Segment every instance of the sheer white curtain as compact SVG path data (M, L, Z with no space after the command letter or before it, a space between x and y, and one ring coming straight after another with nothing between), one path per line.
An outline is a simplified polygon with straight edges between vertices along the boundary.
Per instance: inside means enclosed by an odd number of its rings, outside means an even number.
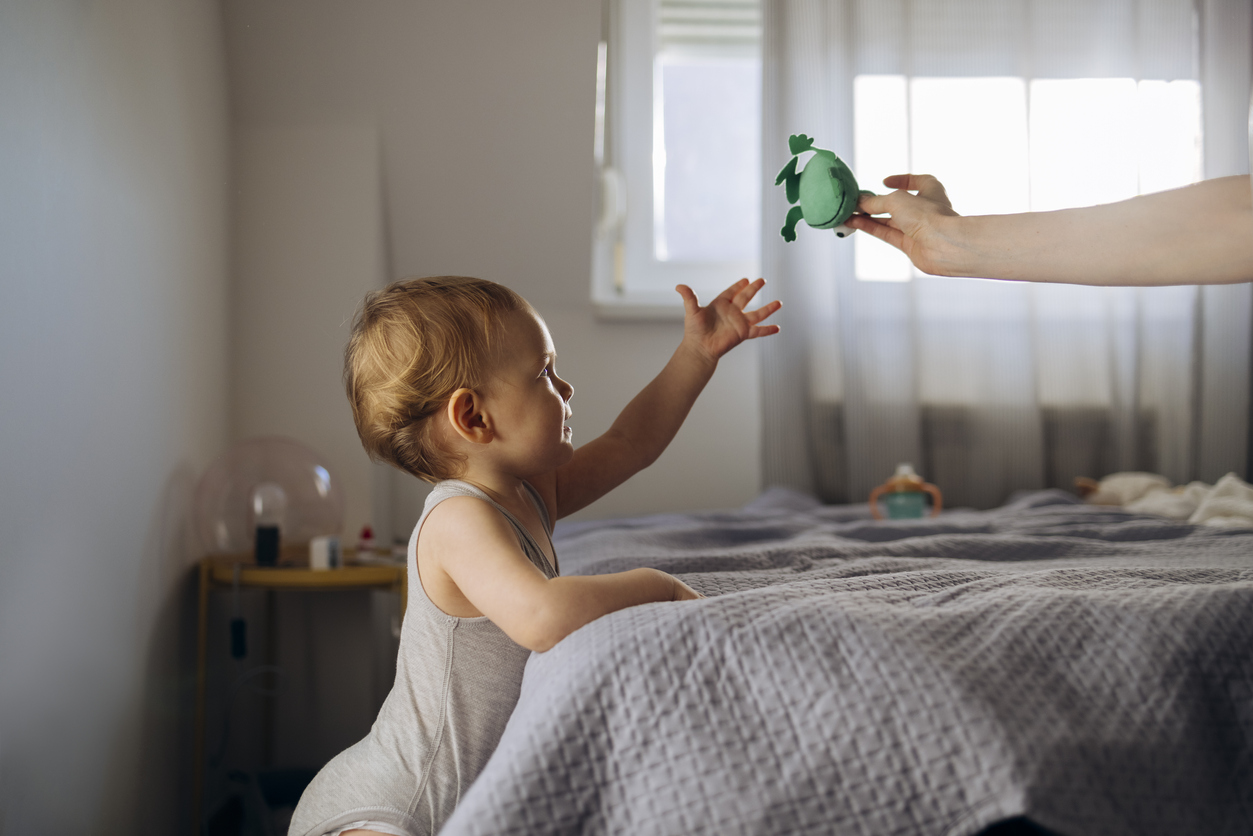
M862 74L945 77L1196 79L1201 85L1205 177L1248 172L1246 137L1250 73L1248 0L785 0L765 0L763 116L764 206L763 272L784 304L781 335L764 342L765 472L767 484L787 484L816 492L829 501L861 501L902 462L911 462L956 505L992 508L1014 490L1071 485L1073 477L1136 469L1157 471L1179 482L1245 472L1248 447L1251 287L1101 288L918 277L897 284L856 279L851 241L803 227L790 245L777 234L788 207L772 176L788 160L787 135L804 132L849 161L855 172L853 79Z

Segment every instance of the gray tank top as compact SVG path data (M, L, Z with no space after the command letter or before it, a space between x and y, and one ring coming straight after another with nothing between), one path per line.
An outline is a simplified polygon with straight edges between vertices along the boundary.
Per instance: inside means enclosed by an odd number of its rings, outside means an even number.
M530 652L514 642L487 618L458 618L442 612L425 594L415 565L418 536L425 518L442 500L465 495L489 502L511 522L525 555L550 579L557 574L537 542L517 519L478 488L452 479L436 484L410 539L408 550L408 604L402 625L395 682L369 734L323 767L303 794L292 819L288 836L318 836L364 820L390 824L410 836L436 834L496 747L519 695L524 667ZM547 511L536 490L526 485L547 533L552 531Z

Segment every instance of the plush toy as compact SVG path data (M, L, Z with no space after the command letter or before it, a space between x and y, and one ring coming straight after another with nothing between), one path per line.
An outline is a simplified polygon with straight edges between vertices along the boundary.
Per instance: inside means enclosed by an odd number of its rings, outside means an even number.
M849 167L833 152L812 147L814 140L803 134L790 136L788 142L793 157L777 176L775 185L784 185L788 202L797 205L791 208L781 231L784 241L793 242L796 237L795 226L801 219L815 229L833 229L838 237L844 237L856 231L843 224L855 212L860 195L873 193L861 191ZM814 154L798 175L797 170L800 153L813 150Z

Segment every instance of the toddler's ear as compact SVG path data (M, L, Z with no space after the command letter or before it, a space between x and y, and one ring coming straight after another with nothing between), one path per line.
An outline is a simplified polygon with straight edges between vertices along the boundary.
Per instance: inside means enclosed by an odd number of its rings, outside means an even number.
M456 433L467 441L477 444L484 444L490 441L494 435L484 412L484 404L482 398L471 389L462 388L455 391L449 398L446 409L446 417Z

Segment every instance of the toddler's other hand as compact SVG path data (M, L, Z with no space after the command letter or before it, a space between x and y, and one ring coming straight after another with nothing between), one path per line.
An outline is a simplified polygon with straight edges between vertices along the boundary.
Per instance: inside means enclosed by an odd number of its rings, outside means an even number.
M670 576L674 584L672 601L696 600L706 598L681 581L674 577Z
M758 325L762 321L780 308L782 304L777 300L752 311L745 311L746 306L763 286L766 280L760 278L751 282L746 278L737 281L704 307L699 306L695 293L687 285L678 285L676 289L683 299L685 311L684 341L715 361L743 341L777 333L780 328L776 325Z

